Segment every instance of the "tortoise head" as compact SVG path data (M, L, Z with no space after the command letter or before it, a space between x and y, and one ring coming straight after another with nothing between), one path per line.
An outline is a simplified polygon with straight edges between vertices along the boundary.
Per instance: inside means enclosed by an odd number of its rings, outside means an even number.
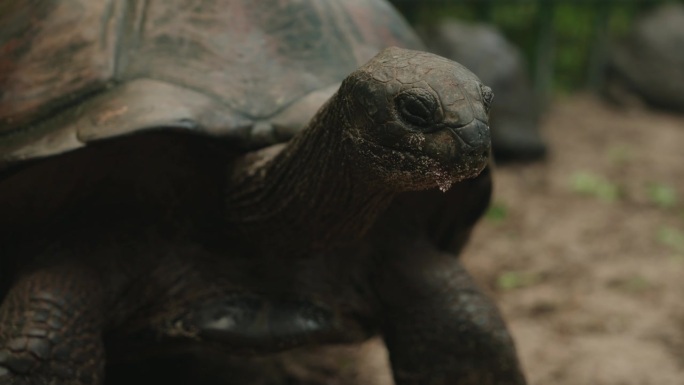
M392 47L384 50L347 78L341 86L340 93L345 99L345 114L349 124L349 137L359 153L353 158L363 162L372 177L401 190L415 190L436 187L446 190L452 183L477 176L487 165L491 147L488 123L488 113L493 94L472 72L457 63L432 54Z

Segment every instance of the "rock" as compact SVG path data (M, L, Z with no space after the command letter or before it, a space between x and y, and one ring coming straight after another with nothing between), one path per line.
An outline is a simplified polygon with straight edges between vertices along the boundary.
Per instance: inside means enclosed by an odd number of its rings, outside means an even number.
M684 112L684 3L671 3L659 7L639 19L627 36L613 43L608 60L605 91L608 97L619 102L627 102L631 97L629 91L637 95L647 103L653 106L680 112Z

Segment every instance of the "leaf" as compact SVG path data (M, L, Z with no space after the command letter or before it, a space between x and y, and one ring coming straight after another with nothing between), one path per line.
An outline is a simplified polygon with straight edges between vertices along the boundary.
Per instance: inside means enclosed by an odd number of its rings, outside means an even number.
M634 293L643 292L653 288L655 286L649 280L644 277L637 275L632 276L614 280L608 284L618 290L625 292L629 292Z
M634 150L630 146L624 145L617 145L609 148L608 151L608 158L611 163L618 165L624 164L630 162L634 157Z
M583 195L591 196L607 202L614 202L621 198L622 195L619 187L602 176L588 172L578 172L572 175L572 190Z
M524 272L508 271L510 272L505 272L499 275L497 279L497 285L500 289L505 290L509 290L526 287L532 286L540 281L540 277L536 274L528 272Z
M485 216L486 219L493 222L499 223L505 220L508 216L508 208L504 203L500 202L494 202L489 208L486 213Z
M659 229L656 235L658 242L675 250L676 252L684 254L684 233L676 228L664 226Z
M677 195L675 190L671 187L664 184L657 183L653 183L648 186L648 192L650 200L657 205L662 208L669 208L674 207L677 203Z

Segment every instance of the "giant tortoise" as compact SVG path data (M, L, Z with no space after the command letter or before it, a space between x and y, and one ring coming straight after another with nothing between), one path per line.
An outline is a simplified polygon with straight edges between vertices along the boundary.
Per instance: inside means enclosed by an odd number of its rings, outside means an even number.
M106 363L192 348L217 349L235 356L273 353L303 346L358 342L380 333L385 338L396 384L524 384L511 339L494 305L474 285L456 257L488 202L490 193L488 108L493 94L474 74L455 62L412 49L420 45L404 21L382 0L232 0L102 1L70 0L31 2L9 0L0 5L0 245L0 293L0 384L103 384Z

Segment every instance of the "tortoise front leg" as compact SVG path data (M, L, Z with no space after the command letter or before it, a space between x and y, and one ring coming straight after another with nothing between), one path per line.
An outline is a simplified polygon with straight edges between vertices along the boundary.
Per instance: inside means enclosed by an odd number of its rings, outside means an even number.
M101 338L102 310L101 304L102 294L95 274L85 269L61 267L33 271L19 277L0 306L0 385L95 385L103 382L104 350Z
M426 246L412 250L413 255L388 256L388 261L376 281L382 307L383 331L397 385L522 385L526 382L520 370L513 342L494 304L481 293L455 256L433 251Z

